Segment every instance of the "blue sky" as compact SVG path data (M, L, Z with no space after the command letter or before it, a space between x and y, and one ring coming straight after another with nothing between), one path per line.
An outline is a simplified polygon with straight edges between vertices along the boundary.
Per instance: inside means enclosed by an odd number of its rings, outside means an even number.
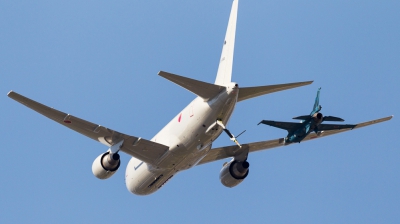
M239 6L233 78L240 86L250 86L314 80L312 85L256 98L238 104L228 126L234 134L247 130L239 139L242 144L286 136L286 131L266 126L256 126L261 119L290 121L292 117L307 114L311 111L317 89L321 87L322 114L343 117L347 123L358 123L394 114L394 119L377 125L317 140L261 152L249 155L250 173L244 182L235 188L229 189L220 184L218 176L224 160L201 166L179 174L155 194L143 197L131 194L126 189L124 181L125 166L130 157L122 154L122 167L113 177L105 181L97 180L91 173L92 161L107 150L105 146L63 127L6 97L8 91L13 90L52 107L116 130L149 139L194 98L193 94L158 76L157 71L162 70L208 82L214 82L232 1L149 1L0 1L0 85L2 112L1 116L3 144L1 180L0 222L91 223L128 222L157 223L249 222L282 223L398 223L400 206L400 154L397 141L400 110L399 98L400 70L400 1L341 1L261 1L241 0ZM224 135L214 142L215 147L233 144Z

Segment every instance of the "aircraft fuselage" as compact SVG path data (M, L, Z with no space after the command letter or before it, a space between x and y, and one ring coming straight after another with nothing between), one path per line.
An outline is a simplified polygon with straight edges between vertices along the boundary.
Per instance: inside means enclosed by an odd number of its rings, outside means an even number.
M314 131L317 126L317 123L313 120L315 119L311 119L307 121L304 121L302 126L294 131L288 134L285 140L285 143L289 144L290 143L301 142L307 135L313 131Z
M133 193L139 195L145 195L153 193L160 188L177 173L180 171L188 169L196 165L200 160L206 156L211 147L212 142L220 135L223 130L220 126L211 126L218 118L226 125L229 120L236 105L239 89L236 83L229 83L225 89L212 99L206 102L202 98L197 97L159 132L151 140L158 143L169 146L169 150L159 162L157 166L147 164L133 157L127 165L125 179L128 190Z

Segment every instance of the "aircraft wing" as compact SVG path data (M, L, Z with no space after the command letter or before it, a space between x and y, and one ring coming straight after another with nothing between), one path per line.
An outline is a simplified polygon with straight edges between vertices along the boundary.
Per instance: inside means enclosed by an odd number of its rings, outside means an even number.
M260 123L279 128L286 130L289 132L292 132L290 131L298 129L303 125L302 123L288 122L284 122L268 120L262 120Z
M79 118L66 113L62 112L39 103L10 90L8 94L9 97L37 112L47 117L60 124L101 143L107 146L110 146L118 143L124 141L120 150L147 163L153 164L157 164L158 161L170 147L164 145L137 137L124 134L91 122Z
M236 154L240 151L237 145L229 146L211 149L209 152L198 164L199 165L231 157L237 156ZM332 135L355 129L362 128L371 125L390 120L393 116L386 117L361 123L357 124L353 129L349 128L324 131L318 136L318 135L314 133L310 133L306 138L302 140L302 142L315 139ZM242 148L244 147L248 147L250 153L253 152L270 149L282 146L285 146L283 137L278 139L276 139L265 141L257 142L245 144L242 144Z
M318 131L323 131L340 129L344 129L353 128L357 126L355 125L345 125L329 124L320 124L318 127Z

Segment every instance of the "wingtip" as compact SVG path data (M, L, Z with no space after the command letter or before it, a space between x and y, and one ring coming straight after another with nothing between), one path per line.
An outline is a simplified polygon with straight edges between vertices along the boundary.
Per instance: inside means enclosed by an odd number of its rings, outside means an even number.
M12 90L8 92L7 95L8 96L10 96L11 93L14 93L14 91Z

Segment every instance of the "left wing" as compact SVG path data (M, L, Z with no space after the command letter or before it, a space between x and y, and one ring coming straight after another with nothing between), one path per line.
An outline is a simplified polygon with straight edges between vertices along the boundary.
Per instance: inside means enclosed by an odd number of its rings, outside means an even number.
M303 123L287 122L276 121L268 120L262 120L263 121L259 122L260 125L260 123L264 124L278 128L286 130L289 132L293 132L291 131L298 129L304 125Z
M236 145L231 145L233 146L229 146L211 149L209 152L198 164L199 165L231 157L237 156L243 150L237 150L240 148ZM354 128L338 129L326 131L322 131L320 135L314 133L310 133L307 137L302 140L302 142L331 135L336 134L354 129L361 128L371 125L390 120L394 116L391 116L382 118L361 123L357 124ZM255 152L257 151L270 149L282 146L284 146L284 141L283 137L278 139L251 143L246 144L242 144L242 149L247 149L251 152Z
M170 147L164 145L137 137L124 134L91 122L79 118L46 106L12 91L8 92L9 97L37 112L64 126L69 128L103 144L110 147L123 141L123 144L120 150L147 163L157 165L160 159L169 148Z

